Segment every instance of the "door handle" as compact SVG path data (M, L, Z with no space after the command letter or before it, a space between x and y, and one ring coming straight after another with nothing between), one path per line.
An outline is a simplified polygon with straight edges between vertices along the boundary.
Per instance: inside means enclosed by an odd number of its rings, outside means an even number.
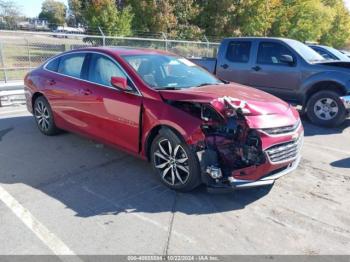
M55 85L56 83L57 82L53 79L48 80L46 81L48 85Z
M81 94L86 95L91 95L92 93L93 92L89 89L81 89L80 92Z
M230 66L226 64L224 64L220 66L224 69L226 69Z
M255 66L251 68L255 71L260 71L261 69L261 67L259 66Z

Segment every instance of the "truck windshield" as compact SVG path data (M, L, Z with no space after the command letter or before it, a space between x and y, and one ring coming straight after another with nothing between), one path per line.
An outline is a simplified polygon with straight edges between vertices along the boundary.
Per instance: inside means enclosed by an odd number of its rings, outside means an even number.
M350 61L350 58L344 54L342 53L338 50L332 47L327 46L323 46L323 48L327 50L334 55L340 59L340 60L345 61Z
M208 72L185 58L169 55L147 54L143 54L141 55L126 55L122 56L127 62L149 86L157 90L168 89L180 89L194 87L198 87L206 85L219 84L223 84L223 82L219 80Z
M284 41L292 48L302 57L308 62L312 63L325 61L327 60L311 48L308 46L298 41L290 39L288 39Z

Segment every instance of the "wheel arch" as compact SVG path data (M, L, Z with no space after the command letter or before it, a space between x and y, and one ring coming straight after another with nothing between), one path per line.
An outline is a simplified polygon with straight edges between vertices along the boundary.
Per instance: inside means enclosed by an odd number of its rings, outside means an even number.
M333 91L339 94L340 95L345 95L346 93L346 89L344 85L338 82L334 81L330 81L326 80L328 81L323 81L317 82L311 85L309 89L306 92L303 104L305 106L307 106L307 104L310 98L315 94L320 91Z
M175 128L169 125L164 124L160 124L155 126L149 131L149 132L145 141L144 145L144 149L145 155L147 160L150 161L150 156L151 146L155 138L161 131L162 130L168 130L172 131L175 135L177 135L182 142L185 142L185 140L182 134Z
M34 104L37 98L42 97L46 97L42 94L44 93L39 92L35 92L32 96L31 101L32 109L34 113Z

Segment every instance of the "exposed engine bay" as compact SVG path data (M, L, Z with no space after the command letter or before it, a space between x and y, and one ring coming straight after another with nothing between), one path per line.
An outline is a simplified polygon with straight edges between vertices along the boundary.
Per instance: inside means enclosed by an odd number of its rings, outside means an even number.
M225 182L226 178L234 172L239 172L248 167L262 165L265 161L265 155L262 150L262 146L260 136L256 130L249 128L246 120L244 114L249 113L248 110L241 101L237 101L237 106L229 100L229 97L224 97L213 101L209 104L191 102L171 101L166 101L170 104L202 120L202 124L201 128L205 136L205 140L197 144L194 149L198 156L203 174L205 174L202 180L207 184L220 183Z

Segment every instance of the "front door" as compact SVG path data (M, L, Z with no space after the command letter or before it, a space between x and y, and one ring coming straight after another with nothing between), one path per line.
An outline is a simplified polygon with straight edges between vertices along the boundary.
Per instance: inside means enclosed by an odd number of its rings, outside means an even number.
M300 65L298 65L297 56L285 45L281 43L264 41L259 43L257 51L256 61L252 67L249 76L249 85L275 95L283 99L290 100L295 97L295 93L300 85L301 77ZM287 55L293 57L294 63L287 64L281 61L282 55Z
M91 53L88 71L86 76L86 80L83 84L82 88L84 91L82 95L86 97L86 102L83 109L85 112L89 112L88 123L91 134L100 140L113 144L131 152L137 153L139 144L139 131L142 97L141 95L118 63L111 58L105 55L97 53ZM129 91L120 91L111 85L111 76L124 77L128 79Z

